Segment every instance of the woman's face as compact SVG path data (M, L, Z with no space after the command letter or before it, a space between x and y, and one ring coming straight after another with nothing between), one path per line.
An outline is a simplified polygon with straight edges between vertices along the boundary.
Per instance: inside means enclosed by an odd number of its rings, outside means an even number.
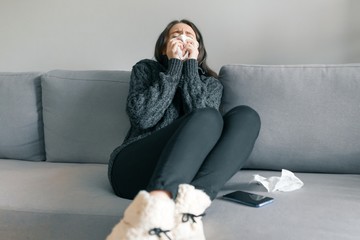
M177 37L181 35L186 35L186 36L191 38L195 40L196 40L196 35L193 29L188 25L184 23L179 23L177 24L176 24L171 28L169 32L168 39L176 38Z
M168 58L170 58L175 57L173 53L177 52L177 56L180 56L180 60L184 56L188 54L195 53L192 55L196 54L196 56L192 56L192 58L197 58L198 52L197 50L191 49L194 47L189 47L189 43L193 46L197 46L196 48L200 47L198 41L197 43L196 35L195 31L188 25L184 23L178 23L171 27L169 31L166 40L165 47L163 50L163 54L168 56ZM177 43L173 40L177 38ZM180 53L179 55L178 51L182 51L181 55ZM184 40L184 38L188 38L187 40ZM186 59L187 57L183 58Z

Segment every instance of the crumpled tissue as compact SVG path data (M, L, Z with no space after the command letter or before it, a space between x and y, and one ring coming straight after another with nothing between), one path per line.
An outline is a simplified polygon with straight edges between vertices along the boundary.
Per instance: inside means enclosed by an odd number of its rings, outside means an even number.
M181 51L180 47L178 47L177 52L180 59L180 60L184 60L188 58L188 52L186 52L183 56L182 49ZM191 38L183 34L181 34L181 35L177 37L180 40L185 44L187 39L189 39Z
M254 175L254 179L250 182L255 182L261 184L266 188L268 192L273 192L277 191L286 192L293 191L301 188L304 184L300 179L295 176L295 174L288 170L282 168L281 177L273 176L269 178L266 178L259 175L258 174Z

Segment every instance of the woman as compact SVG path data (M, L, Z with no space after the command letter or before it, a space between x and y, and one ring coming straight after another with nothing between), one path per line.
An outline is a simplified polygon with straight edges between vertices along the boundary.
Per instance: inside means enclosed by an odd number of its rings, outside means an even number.
M248 106L237 106L223 116L218 112L223 88L217 78L216 73L209 68L206 62L207 54L201 33L193 23L187 20L170 22L157 39L155 50L155 60L142 60L133 67L127 104L127 112L130 119L131 127L122 145L112 152L109 167L109 179L116 195L125 198L134 199L125 212L124 217L114 229L108 239L205 239L201 219L204 212L221 188L244 164L252 150L260 129L260 120L258 114Z

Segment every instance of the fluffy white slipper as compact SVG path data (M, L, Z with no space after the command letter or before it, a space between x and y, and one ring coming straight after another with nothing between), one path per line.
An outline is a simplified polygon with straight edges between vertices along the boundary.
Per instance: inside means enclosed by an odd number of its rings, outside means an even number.
M175 226L172 232L176 240L206 240L203 229L202 216L204 216L204 211L211 205L211 201L208 195L202 191L197 189L193 186L188 184L179 185L178 193L177 197L175 201Z
M173 239L170 231L174 226L174 210L175 204L173 200L164 198L151 196L147 191L140 191L133 201L125 211L123 219L115 226L110 234L105 240L163 240L169 240Z

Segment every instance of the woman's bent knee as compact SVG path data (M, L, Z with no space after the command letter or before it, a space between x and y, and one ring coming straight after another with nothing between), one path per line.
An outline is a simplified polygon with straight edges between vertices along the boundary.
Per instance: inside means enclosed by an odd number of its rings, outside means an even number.
M243 105L235 107L225 114L224 118L228 118L233 119L236 121L240 121L244 123L244 124L247 123L252 126L259 131L261 126L261 119L259 115L254 109L250 107L245 105Z

